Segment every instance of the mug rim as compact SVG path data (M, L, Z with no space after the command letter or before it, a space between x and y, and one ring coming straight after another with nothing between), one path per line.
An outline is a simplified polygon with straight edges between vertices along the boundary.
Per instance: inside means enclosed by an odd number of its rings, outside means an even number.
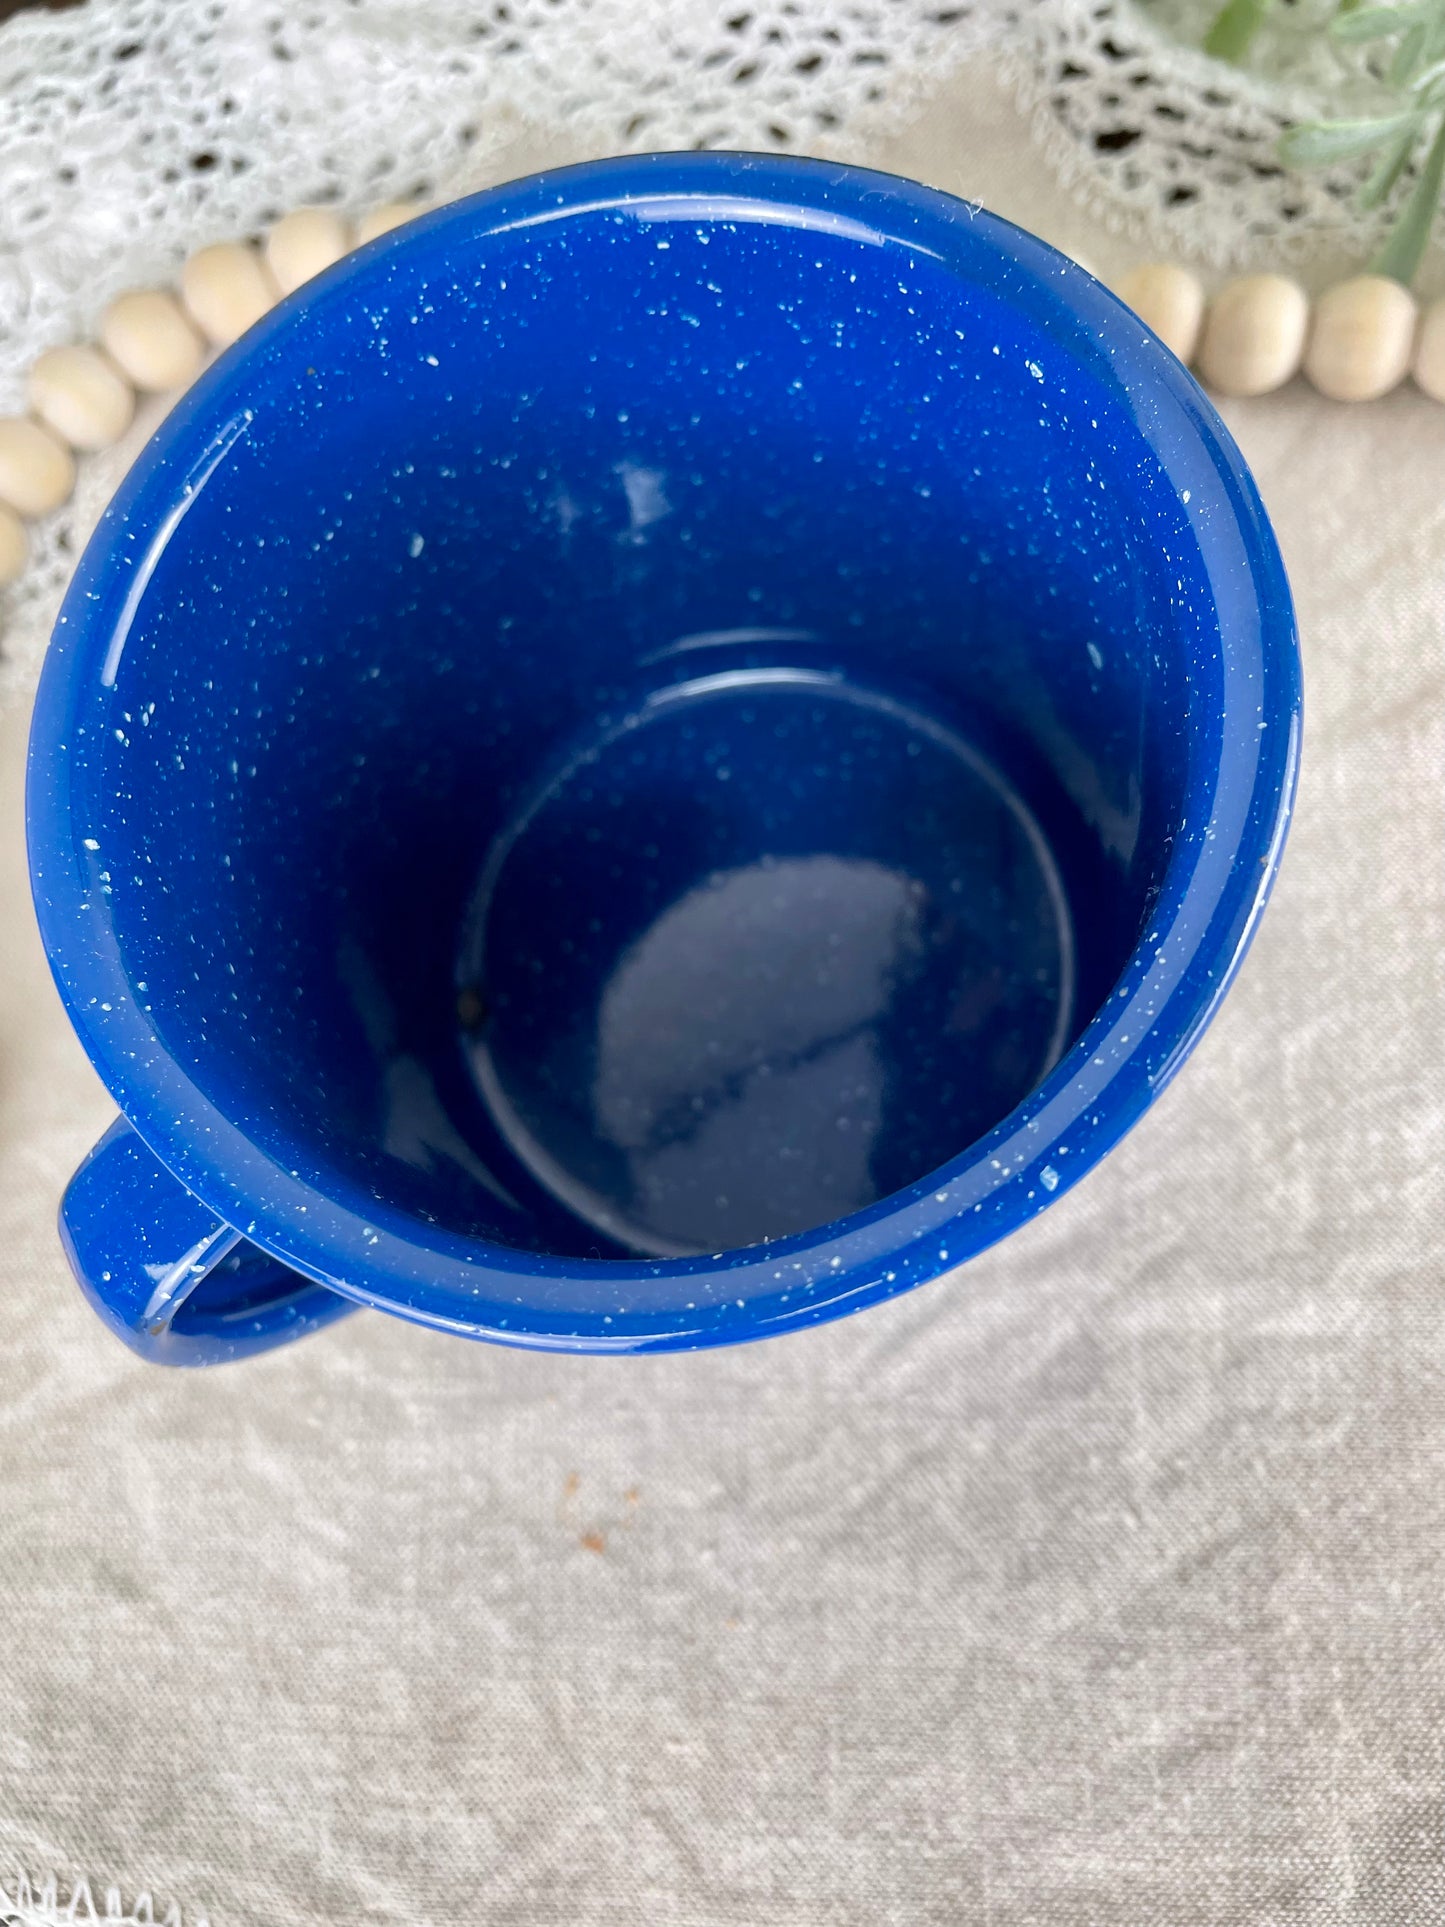
M266 1252L345 1297L435 1327L532 1347L601 1351L687 1348L748 1338L833 1318L952 1270L1059 1198L1113 1147L1172 1078L1213 1016L1247 949L1272 886L1294 802L1300 726L1300 666L1289 583L1255 484L1229 432L1190 375L1120 301L1047 243L972 204L894 174L791 157L714 152L628 156L547 171L449 203L362 247L284 301L204 371L147 443L92 535L65 598L40 678L31 730L26 809L33 900L54 979L84 1050L130 1124L184 1186ZM1206 772L1191 767L1184 812L1198 835L1172 850L1155 907L1111 994L1037 1089L987 1133L920 1181L841 1220L770 1242L687 1259L570 1259L484 1242L410 1220L411 1237L356 1209L344 1191L299 1179L232 1122L172 1057L128 977L104 898L92 890L71 805L72 734L82 698L138 603L196 463L214 443L217 408L244 373L262 387L294 313L331 291L383 285L390 260L432 246L463 224L476 237L602 205L636 206L664 192L696 196L722 182L751 204L867 222L887 240L907 247L967 222L970 248L983 239L1001 284L1022 275L1067 283L1069 311L1104 354L1164 472L1189 473L1197 502L1186 510L1216 599L1225 694L1217 755ZM676 1280L667 1310L645 1304Z

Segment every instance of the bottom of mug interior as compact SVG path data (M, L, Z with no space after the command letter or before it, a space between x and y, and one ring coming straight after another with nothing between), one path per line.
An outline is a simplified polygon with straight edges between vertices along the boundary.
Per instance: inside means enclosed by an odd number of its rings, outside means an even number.
M455 967L455 1027L436 1065L399 1085L391 1137L423 1136L439 1102L448 1114L453 1157L555 1255L677 1257L756 1244L840 1220L917 1181L995 1126L1049 1073L1073 1037L1080 1017L1076 858L1088 841L1062 817L1045 769L1010 745L993 719L948 713L930 693L857 680L821 647L782 649L762 636L686 638L660 669L671 671L543 770L488 849L473 891ZM1130 932L1119 934L1115 968L1129 951Z

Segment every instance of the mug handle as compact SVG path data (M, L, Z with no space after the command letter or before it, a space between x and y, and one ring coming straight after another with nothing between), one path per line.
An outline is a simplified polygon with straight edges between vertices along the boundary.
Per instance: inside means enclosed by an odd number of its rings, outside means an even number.
M124 1118L119 1118L82 1163L65 1191L60 1210L60 1235L75 1276L100 1317L130 1348L149 1361L178 1366L208 1365L251 1356L323 1327L357 1308L353 1302L295 1272L257 1248L203 1204L156 1158Z

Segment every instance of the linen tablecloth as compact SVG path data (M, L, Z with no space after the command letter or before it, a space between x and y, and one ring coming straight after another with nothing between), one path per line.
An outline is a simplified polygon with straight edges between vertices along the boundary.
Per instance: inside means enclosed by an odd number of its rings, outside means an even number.
M1441 1018L1445 412L1408 391L1356 409L1331 406L1301 386L1227 411L1273 514L1300 604L1308 705L1300 805L1279 886L1243 975L1193 1062L1117 1154L1034 1224L956 1275L810 1335L698 1356L590 1360L474 1347L370 1314L244 1367L183 1375L143 1366L106 1334L71 1284L52 1225L62 1181L112 1113L51 991L27 902L20 807L25 715L0 724L0 1536L0 1871L140 1891L222 1924L367 1921L407 1927L818 1927L888 1922L1017 1927L1411 1927L1445 1918L1445 1031ZM1112 270L1131 256L1060 196L987 70L972 69L873 160L985 199Z

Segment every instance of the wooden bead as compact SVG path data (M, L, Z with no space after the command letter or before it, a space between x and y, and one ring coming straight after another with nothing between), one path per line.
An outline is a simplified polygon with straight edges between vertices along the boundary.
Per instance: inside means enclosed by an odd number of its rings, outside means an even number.
M28 557L28 541L23 524L11 510L0 504L0 585L12 583L23 573Z
M357 224L357 246L362 245L405 224L424 210L419 203L402 204L392 203L382 205L372 209L361 217Z
M1375 400L1397 386L1409 369L1418 313L1414 299L1396 279L1367 273L1332 286L1316 303L1304 363L1305 375L1322 394L1339 401Z
M134 415L134 392L100 350L86 344L55 348L41 355L29 371L28 390L31 409L43 422L74 449L94 452L115 443L128 427Z
M1208 385L1228 396L1259 396L1282 386L1299 370L1308 322L1308 302L1298 284L1278 274L1258 274L1231 282L1216 296L1206 317L1199 355L1200 372Z
M75 483L75 464L69 448L44 426L26 418L0 418L0 504L29 519L47 514L67 500Z
M248 245L231 242L205 247L189 258L182 269L181 290L185 307L206 338L217 347L228 347L275 305L278 289L260 255Z
M270 230L265 243L266 262L281 293L288 294L345 255L351 246L349 231L341 216L331 209L311 207L299 209L283 218Z
M154 290L124 293L111 303L100 320L99 335L106 352L135 387L146 392L164 392L184 387L192 381L202 366L205 350L199 335L171 294Z
M1186 365L1191 361L1197 348L1204 311L1204 294L1199 280L1186 270L1167 263L1149 263L1135 269L1124 277L1117 289L1121 297L1174 355Z
M1425 394L1438 401L1445 402L1445 298L1437 300L1426 310L1420 330L1413 363L1413 375L1416 384Z

